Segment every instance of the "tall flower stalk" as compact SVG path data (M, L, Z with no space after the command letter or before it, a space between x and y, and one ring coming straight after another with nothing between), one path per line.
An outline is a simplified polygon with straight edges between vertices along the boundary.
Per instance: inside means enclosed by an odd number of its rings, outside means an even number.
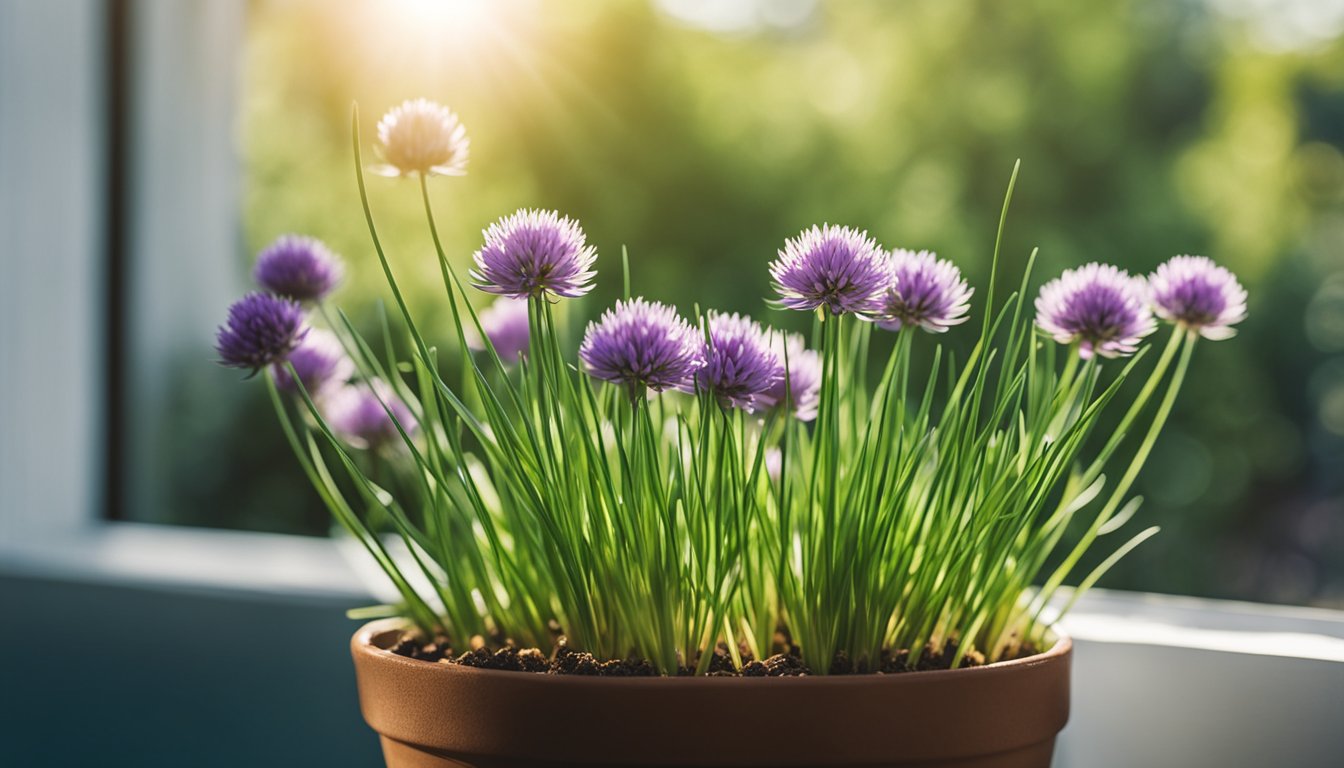
M287 236L264 253L255 274L269 293L251 294L234 306L217 342L222 363L265 374L276 413L305 473L335 518L384 570L401 599L394 609L429 639L444 636L459 649L478 643L550 647L560 641L603 659L645 658L662 674L705 673L722 645L733 666L795 646L812 673L892 671L936 654L950 665L1009 657L1048 643L1047 610L1066 581L1080 594L1156 528L1134 534L1080 580L1074 571L1100 538L1124 527L1139 506L1129 493L1172 411L1198 339L1226 339L1245 314L1245 292L1231 275L1203 257L1176 257L1145 281L1105 265L1090 264L1045 284L1030 313L1031 254L1018 290L993 306L1004 227L1017 169L1005 197L977 342L960 364L934 342L970 319L972 290L954 263L924 251L885 249L863 231L827 224L788 239L769 268L779 310L811 313L814 348L745 316L712 310L692 316L630 292L592 323L576 346L556 323L557 306L592 290L598 254L578 222L551 211L521 210L487 227L464 281L441 238L428 182L464 173L469 142L455 113L422 99L396 108L379 123L380 172L418 182L455 332L447 347L433 345L416 325L382 244L366 185L357 111L352 117L353 164L366 223L400 323L385 323L379 352L325 303L341 274L340 262L314 239ZM1154 362L1144 353L1155 315L1176 327ZM885 365L869 377L868 350L874 333L895 335ZM452 386L441 373L449 353L461 363L463 382ZM476 290L500 296L487 312L475 311ZM1096 434L1109 411L1120 414L1113 432Z

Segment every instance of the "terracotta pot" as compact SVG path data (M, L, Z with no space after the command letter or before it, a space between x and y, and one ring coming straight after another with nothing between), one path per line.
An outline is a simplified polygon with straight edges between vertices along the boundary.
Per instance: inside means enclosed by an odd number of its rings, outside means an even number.
M1055 737L1068 720L1071 640L1061 635L1050 650L1032 657L961 670L879 675L777 678L602 678L485 670L414 660L389 652L401 635L400 623L390 620L367 624L355 634L352 643L362 714L380 735L388 768L473 767L482 768L554 768L578 765L643 766L933 766L940 768L1021 768L1050 766Z

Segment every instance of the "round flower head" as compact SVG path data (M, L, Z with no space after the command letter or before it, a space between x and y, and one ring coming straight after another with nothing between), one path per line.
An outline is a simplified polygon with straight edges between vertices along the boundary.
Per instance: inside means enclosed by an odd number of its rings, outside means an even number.
M400 443L402 438L397 425L409 435L414 433L418 425L414 416L406 405L384 381L375 378L367 383L346 385L334 390L318 402L323 418L336 434L352 446L358 448L375 449Z
M633 396L641 395L646 387L660 391L685 385L689 378L704 365L702 338L671 306L636 298L618 302L597 321L589 324L579 353L587 371L593 377L627 387Z
M776 332L774 336L774 347L781 362L787 366L786 376L780 378L765 394L771 404L786 404L801 421L811 421L817 416L822 375L822 360L816 351L806 349L802 335L794 334L787 335Z
M526 301L501 296L479 314L479 319L486 336L503 362L508 363L515 362L527 352L530 339L528 304ZM475 332L475 327L469 327L468 343L471 348L478 351L484 350L485 346Z
M909 327L920 327L929 332L942 333L952 326L966 321L969 308L969 299L973 292L968 286L959 269L948 260L939 259L932 252L897 249L891 253L892 284L883 294L873 318L879 327L894 331Z
M1246 318L1247 293L1233 274L1206 257L1181 255L1174 257L1159 267L1149 279L1150 297L1157 315L1165 320L1185 326L1212 340L1226 339L1235 335L1236 331L1232 326Z
M330 331L323 329L311 329L297 347L287 357L305 390L310 396L314 396L331 386L345 383L354 373L354 364L346 354L339 339ZM278 362L272 364L272 374L278 388L288 392L298 392L287 365Z
M710 311L707 315L708 341L704 348L705 365L696 372L694 380L683 385L689 392L697 388L711 393L726 407L739 407L751 412L773 403L766 394L784 378L783 364L761 326L747 316Z
M226 324L217 330L216 349L222 365L251 370L253 374L268 365L282 361L297 347L307 332L304 313L298 302L268 294L254 292L246 295L230 306Z
M1140 340L1156 328L1146 301L1146 288L1143 281L1116 267L1093 262L1077 269L1067 270L1058 278L1044 285L1035 303L1038 325L1060 343L1079 343L1080 356L1086 360L1096 354L1107 358L1133 354Z
M388 176L406 176L415 174L436 175L464 175L469 152L469 140L457 116L450 109L422 98L405 102L386 113L377 126L380 154L385 163L370 170Z
M280 237L259 254L254 270L254 278L262 287L274 293L301 301L318 301L331 293L340 281L344 270L339 259L318 239L296 235L286 235Z
M592 268L596 255L577 222L551 211L522 209L490 226L484 233L485 243L474 255L475 269L470 273L475 286L486 292L518 298L538 297L548 292L561 297L579 297L591 290Z
M890 282L890 273L882 250L867 234L850 228L827 226L812 228L789 240L769 267L775 289L781 298L778 304L789 309L810 310L825 306L832 314L873 311L876 307L878 298Z

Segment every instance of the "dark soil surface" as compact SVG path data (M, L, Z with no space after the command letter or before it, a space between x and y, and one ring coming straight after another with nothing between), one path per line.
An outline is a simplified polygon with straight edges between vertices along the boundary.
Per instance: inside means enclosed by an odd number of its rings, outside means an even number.
M484 669L551 674L621 677L658 676L657 670L649 660L635 658L600 660L588 653L569 648L561 637L552 654L548 655L536 648L519 649L510 645L492 651L480 645L468 651L456 653L444 637L428 644L417 638L408 636L390 650L398 655L434 663L454 664ZM796 647L777 635L777 653L763 660L755 660L745 648L739 650L743 665L740 671L735 667L727 645L720 643L708 668L707 676L776 677L804 676L813 674L798 655ZM907 649L894 653L884 652L878 675L950 669L957 650L956 643L948 643L941 653L926 652L911 666ZM844 653L838 653L829 670L830 674L863 674L868 670L856 670ZM984 656L972 650L961 661L960 668L984 665ZM694 668L683 666L678 670L678 676L693 676ZM1036 653L1031 649L1024 649L1020 658Z

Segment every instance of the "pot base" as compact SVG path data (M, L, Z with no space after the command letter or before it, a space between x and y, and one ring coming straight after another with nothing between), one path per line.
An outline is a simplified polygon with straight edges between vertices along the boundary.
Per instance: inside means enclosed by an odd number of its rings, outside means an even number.
M574 764L547 761L452 757L385 737L381 738L387 768L565 768ZM842 765L857 768L1047 768L1051 765L1055 738L1047 741L1009 752L948 761L944 760L915 763L868 763L860 764L838 763L814 764L795 768L837 768ZM735 763L722 768L738 768L747 764ZM685 768L706 768L702 765Z

